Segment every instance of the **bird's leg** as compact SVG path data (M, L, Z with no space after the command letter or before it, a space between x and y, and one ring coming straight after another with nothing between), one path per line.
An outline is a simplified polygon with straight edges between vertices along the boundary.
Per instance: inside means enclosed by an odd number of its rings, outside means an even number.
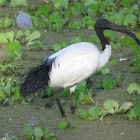
M62 117L66 117L65 113L63 109L59 98L59 94L65 89L61 88L60 87L60 91L59 89L55 94L54 97L56 101L62 116Z
M74 101L73 103L73 98L74 92L71 92L71 97L70 104L71 112L74 116L75 113L74 108L75 110Z

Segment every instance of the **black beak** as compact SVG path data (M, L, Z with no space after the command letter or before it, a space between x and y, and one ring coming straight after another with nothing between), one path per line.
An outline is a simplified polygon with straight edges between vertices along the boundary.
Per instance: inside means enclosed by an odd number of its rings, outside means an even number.
M98 19L96 22L95 26L95 30L102 30L103 31L105 29L117 31L121 32L128 35L132 38L136 40L136 41L140 46L140 40L130 31L123 27L116 24L112 23L109 21L105 19Z
M140 40L130 31L125 28L120 26L116 24L111 23L110 25L110 29L113 30L121 32L128 35L132 38L136 40L136 41L140 46Z

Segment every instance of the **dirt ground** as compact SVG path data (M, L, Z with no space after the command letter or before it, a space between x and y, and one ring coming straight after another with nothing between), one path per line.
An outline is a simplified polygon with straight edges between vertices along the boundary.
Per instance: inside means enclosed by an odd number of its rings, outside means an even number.
M75 115L71 115L69 105L68 103L69 97L61 98L61 101L65 104L64 108L66 112L67 117L63 118L61 116L58 108L55 102L54 108L43 108L48 99L42 99L39 97L34 97L34 101L27 105L23 104L18 104L11 106L0 106L0 138L1 138L8 134L8 136L17 138L20 140L26 140L27 138L24 134L24 125L27 124L32 126L33 129L36 126L40 126L45 129L48 128L50 132L59 137L59 140L140 140L140 121L131 121L127 118L126 114L122 115L107 116L102 121L98 120L90 121L84 120ZM134 97L140 102L140 95L129 95L127 92L127 88L129 84L140 79L139 73L131 73L130 68L132 61L135 57L130 49L126 47L122 49L122 52L117 53L113 49L112 54L110 61L114 59L125 58L128 60L124 61L111 65L111 72L109 75L116 78L119 73L123 77L124 81L114 88L110 90L97 89L97 84L107 76L105 75L95 75L89 78L92 83L90 87L93 87L93 91L97 96L93 96L93 100L98 103L102 106L103 102L108 99L113 99L119 102L120 105ZM38 65L42 59L43 59L55 52L50 50L55 43L59 43L64 39L69 41L74 36L76 36L79 31L77 30L71 30L67 29L65 32L61 32L49 31L45 32L41 29L42 30L38 30L43 34L40 40L45 45L45 49L37 48L23 47L23 51L25 54L22 60L14 61L12 62L20 67L16 72L22 74L31 68ZM20 7L13 8L8 6L0 8L0 17L4 16L8 14L13 17L14 14L21 10L28 12L28 8ZM6 44L0 44L0 63L4 60L9 58L6 49ZM66 120L69 121L71 125L76 128L69 130L60 130L58 127L59 123ZM87 39L94 35L96 33L90 30L79 30L84 32ZM30 0L29 5L30 6L38 5L36 6L42 5L42 1L38 0ZM0 32L4 32L13 30L16 33L19 29L15 26L8 28L0 31ZM82 107L83 109L87 109L96 104L92 105L81 105L76 108ZM20 76L16 78L20 81ZM0 72L0 78L3 76Z

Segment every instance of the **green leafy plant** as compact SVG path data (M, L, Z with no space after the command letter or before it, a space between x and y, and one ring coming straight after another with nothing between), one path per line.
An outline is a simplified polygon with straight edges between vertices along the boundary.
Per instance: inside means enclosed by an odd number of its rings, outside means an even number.
M0 71L4 73L5 74L9 74L7 75L11 74L15 73L15 72L18 67L18 66L6 61L5 61L1 64L0 65Z
M0 19L0 28L5 28L15 25L15 21L7 16L3 17Z
M81 29L83 25L80 21L74 21L70 23L69 22L68 27L71 29Z
M86 10L83 4L82 4L78 2L73 2L73 5L71 7L71 11L73 16L79 16L83 13L84 14Z
M4 43L8 43L6 42L10 43L7 45L7 50L9 51L8 55L9 53L9 56L15 59L21 59L21 52L22 54L21 44L18 40L14 40L14 32L13 31L9 31L11 32L1 33L0 34L1 35L3 36L0 36L0 42Z
M39 7L35 15L35 16L39 16L43 15L48 16L48 15L50 11L50 5L43 5Z
M11 42L7 45L7 50L10 52L8 53L10 57L17 59L21 59L21 57L22 51L20 42L17 40L15 40Z
M68 0L52 0L50 1L54 4L55 8L60 9L64 8L67 9L68 7Z
M8 0L0 0L0 6L3 6L7 1Z
M14 32L12 31L4 33L0 33L0 43L3 43L12 42L14 38Z
M112 78L108 76L109 77L106 77L102 82L101 80L100 84L98 84L99 89L101 87L102 87L107 90L111 89L116 85L116 81Z
M129 84L129 85L127 89L128 93L133 94L131 93L136 93L140 94L140 85L136 83L133 83Z
M58 51L61 50L61 49L66 47L69 46L69 42L65 40L64 40L60 43L62 44L55 43L57 44L53 45L53 47L52 47L54 51Z
M24 129L24 134L27 135L28 139L31 140L58 140L58 137L50 133L49 134L49 130L46 128L44 131L40 126L36 126L34 130L33 131L29 125L24 125L25 131Z
M27 2L25 1L27 0L11 0L10 6L14 7L21 6L28 6Z
M21 97L19 93L19 86L16 86L19 84L13 79L15 78L6 78L2 77L0 81L0 103L4 105L7 104L13 104L13 102L18 100L22 98Z
M83 104L92 104L95 102L93 101L91 95L92 97L92 89L88 89L87 86L87 82L85 81L81 82L77 85L77 86L76 90L74 94L74 102L76 105Z
M122 114L126 112L131 108L133 104L130 102L126 102L119 107L119 106L118 102L114 100L109 99L107 100L103 103L103 107L105 108L102 108L102 115L100 119L102 120L103 118L104 117L109 114Z
M27 2L25 1L27 0L12 0L10 4L10 6L14 7L21 6L28 6Z
M102 114L101 109L97 104L95 107L91 107L88 111L81 108L79 108L77 113L75 114L78 116L86 120L92 120L99 119L101 115Z
M140 50L139 46L135 40L131 39L128 37L124 37L121 41L121 45L130 45L131 49L135 56L136 54L136 57L139 53L140 55ZM136 36L140 36L140 34L136 34Z
M59 13L57 12L53 12L49 17L49 29L52 30L56 30L57 32L61 30L65 23L66 23L67 19L63 19L60 15L59 17Z
M59 124L59 129L65 129L69 127L70 125L71 124L67 121L64 121Z
M140 72L140 58L136 58L133 60L133 64L130 68L131 72L138 73Z
M69 122L67 121L62 121L59 125L59 129L74 129L76 127L71 126Z
M128 116L130 120L140 120L140 102L139 102L135 104L133 108L131 108L130 112L131 113L126 116Z

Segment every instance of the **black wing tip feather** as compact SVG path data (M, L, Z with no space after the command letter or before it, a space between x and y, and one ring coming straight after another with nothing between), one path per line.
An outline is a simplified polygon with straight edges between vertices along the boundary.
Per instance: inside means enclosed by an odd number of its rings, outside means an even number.
M21 95L25 97L26 96L37 93L37 92L42 90L43 89L44 89L49 86L50 78L50 74L52 67L52 63L53 63L55 59L51 60L53 61L48 60L50 61L47 60L40 65L36 67L29 71L26 75L28 75L22 80L25 81L21 84L20 93Z

